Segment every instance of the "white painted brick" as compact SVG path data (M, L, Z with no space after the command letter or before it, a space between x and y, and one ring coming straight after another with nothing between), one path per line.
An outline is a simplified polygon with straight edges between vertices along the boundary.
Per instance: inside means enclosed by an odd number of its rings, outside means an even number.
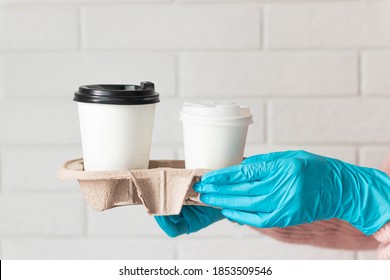
M240 0L174 0L177 2L195 3L203 2L201 3L210 2L241 2L239 3L246 2L256 2L267 1L265 0L248 0L244 1Z
M372 95L378 94L379 95L390 95L390 51L368 51L362 53L362 88L363 94Z
M50 100L2 100L0 103L0 144L29 144L33 143L48 144L52 143L59 144L80 143L80 137L77 107L76 103L71 100ZM155 144L168 144L173 145L182 143L182 125L179 119L179 113L183 104L183 100L169 99L163 99L157 105L154 128L153 138ZM261 132L260 120L258 126ZM257 111L254 106L254 113ZM254 124L251 129L256 127ZM261 106L258 110L261 112ZM256 135L257 132L252 132Z
M268 115L270 138L275 143L335 143L365 143L369 142L376 143L382 143L390 141L390 112L388 109L390 106L390 100L384 99L344 99L332 100L318 99L316 100L276 101L271 102Z
M295 150L305 150L312 153L339 159L353 164L357 164L357 159L356 148L349 146L318 146L307 144L303 144L301 145L250 145L246 147L245 154L247 157L252 155L268 153L280 151Z
M124 3L128 2L132 3L137 2L143 3L141 2L172 2L172 0L121 0L117 1L107 0L0 0L0 3L8 3L13 4L18 3L29 4L33 4L38 3L36 4L47 3L51 4L53 3L57 4L64 3L72 3L70 4L76 3L74 4L82 3L86 3L90 4L97 3L97 4L104 3Z
M173 54L151 53L118 53L114 54L106 53L97 53L95 54L83 55L82 64L83 73L81 75L83 79L82 83L101 83L105 82L114 83L123 83L138 84L142 81L150 81L154 82L162 100L167 96L171 96L175 95L175 57Z
M0 9L0 50L66 50L78 48L79 43L78 40L78 10L74 8L63 7L60 9L48 7L26 7L18 6L12 7L8 6Z
M389 157L390 155L390 146L370 146L368 147L364 147L360 148L359 154L360 156L359 157L360 165L381 169L384 167L384 164Z
M238 3L246 2L250 3L255 2L271 2L270 0L228 0L175 0L173 1L180 2L196 3L199 2L240 2ZM272 2L298 2L300 1L294 0L273 0ZM309 1L315 2L322 1L324 0L305 0L305 2L311 2ZM344 1L342 0L327 0L330 1ZM377 1L379 0L370 0L372 1ZM357 0L350 0L353 1L359 1ZM12 0L7 0L10 1ZM21 1L23 0L19 0Z
M60 190L66 190L79 191L79 187L76 180L72 180L60 181L58 177L58 172L64 162L68 160L82 157L81 146L70 147L64 146L26 147L4 148L0 154L1 188L6 191L24 191L28 192L37 191L42 191L57 192Z
M357 94L357 55L353 52L327 52L310 51L306 52L260 52L238 53L211 53L205 54L187 53L180 56L180 83L179 95L184 96L268 96L288 96L297 95L320 96L329 96L352 95Z
M88 207L87 213L88 215L88 236L122 236L138 238L139 237L159 237L164 239L169 239L169 238L156 222L153 217L148 215L145 208L142 205L138 206L128 206L120 207L101 212L98 212ZM175 239L179 240L202 239L209 237L232 237L238 239L244 238L249 236L258 237L259 233L245 226L240 226L225 219L211 225L197 232L187 235L183 235Z
M245 3L264 2L300 2L296 0L271 0L273 1L267 0L224 0L173 0L177 2L195 3L204 2L204 3L209 2L217 3L224 2L235 2L240 3L247 2ZM311 2L309 1L315 2L324 1L322 0L305 0L305 2ZM341 0L327 0L330 1L343 1ZM358 1L356 0L350 0L353 1ZM12 0L7 0L10 1ZM375 0L370 0L373 1Z
M126 206L115 208L102 212L98 212L88 207L87 213L88 215L88 235L93 236L115 236L138 237L153 236L162 237L166 237L165 233L158 226L153 217L148 215L146 209L143 205L138 205L136 206Z
M180 146L178 149L177 155L177 159L181 160L185 160L184 151L184 146Z
M360 260L376 260L378 259L377 255L377 251L376 250L373 250L369 251L358 251L357 254L357 259Z
M302 259L306 260L319 259L353 259L354 255L352 251L333 250L327 249L317 248L305 245L297 245L282 243L271 239L267 237L262 237L258 238L249 238L240 240L224 239L196 240L186 241L180 241L178 245L178 259L218 259L222 260L231 259L266 259L287 260Z
M124 53L41 53L39 54L14 54L5 56L4 60L5 76L5 91L7 96L16 97L67 97L70 101L73 97L73 93L77 90L80 85L101 83L116 84L114 83L138 84L142 81L148 80L154 82L157 90L161 95L162 100L165 96L173 96L175 93L175 58L173 54L140 53L136 54Z
M328 3L308 4L304 3L298 4L270 5L265 10L265 44L267 48L340 48L363 47L390 47L390 5L385 1L358 3L351 1L352 2L334 3Z
M162 159L163 160L172 160L177 159L177 146L167 145L152 145L151 150L150 159L154 160L158 160Z
M53 259L64 259L73 260L77 259L94 260L109 260L152 259L156 260L161 259L173 259L175 255L175 248L173 240L162 241L158 239L122 239L116 238L112 239L106 238L102 239L94 238L77 238L73 239L59 238L54 239L48 238L10 238L3 240L3 252L2 257L5 259L42 259L46 260Z
M84 58L81 54L58 53L41 53L37 54L11 54L4 57L5 80L4 85L7 97L25 97L29 98L46 97L66 97L72 101L73 94L84 81L82 74L88 72L88 66L83 63ZM109 72L107 68L101 71Z
M5 235L12 235L16 236L25 235L79 235L83 234L84 222L84 204L80 195L60 193L62 194L52 195L41 193L20 193L16 194L2 194L0 197L0 234Z
M152 5L148 6L142 5L103 7L86 7L82 9L83 47L87 49L200 49L254 49L260 47L260 10L252 7L223 5L208 6L194 5L168 5L162 6Z
M4 97L5 93L4 92L4 65L2 57L0 57L0 98ZM0 101L1 103L1 99Z
M32 143L48 144L52 143L59 144L80 143L80 136L78 118L77 105L71 99L67 100L55 100L51 99L45 100L20 99L18 100L0 100L0 144L34 144Z

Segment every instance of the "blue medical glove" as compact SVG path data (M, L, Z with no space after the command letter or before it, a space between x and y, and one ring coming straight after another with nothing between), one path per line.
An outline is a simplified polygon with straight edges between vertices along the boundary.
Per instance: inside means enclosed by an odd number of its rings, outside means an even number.
M367 235L374 233L390 220L390 178L384 173L375 169L356 166L339 160L321 156L302 151L288 151L254 156L246 159L239 165L206 173L194 189L202 194L201 201L210 205L223 208L222 214L229 219L240 223L262 228L279 227L284 227L334 218L338 218L347 221Z
M183 234L189 234L197 231L208 226L209 225L226 217L222 216L221 209L204 206L183 206L180 215L162 216L155 216L155 219L159 225L165 232L168 236L173 237Z

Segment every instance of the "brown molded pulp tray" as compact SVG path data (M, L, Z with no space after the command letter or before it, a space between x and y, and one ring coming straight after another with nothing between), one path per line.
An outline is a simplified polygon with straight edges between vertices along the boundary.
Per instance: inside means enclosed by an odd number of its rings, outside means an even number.
M193 184L198 181L201 176L209 170L188 169L184 169L184 161L178 160L151 160L149 163L149 169L137 170L103 171L84 171L83 159L74 159L66 162L59 172L59 177L61 180L70 179L77 179L86 200L93 209L100 211L106 210L117 206L128 205L138 205L143 204L150 215L170 215L179 214L183 205L205 205L199 201L199 194L192 189Z

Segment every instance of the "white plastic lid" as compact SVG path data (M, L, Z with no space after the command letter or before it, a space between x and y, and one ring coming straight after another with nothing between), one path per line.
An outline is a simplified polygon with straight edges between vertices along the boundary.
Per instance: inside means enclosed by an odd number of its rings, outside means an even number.
M234 103L227 103L212 101L207 102L201 102L197 103L193 102L185 102L182 110L180 113L180 120L184 122L188 122L206 125L231 126L246 126L253 123L252 116L251 112L249 107L243 106L238 105Z

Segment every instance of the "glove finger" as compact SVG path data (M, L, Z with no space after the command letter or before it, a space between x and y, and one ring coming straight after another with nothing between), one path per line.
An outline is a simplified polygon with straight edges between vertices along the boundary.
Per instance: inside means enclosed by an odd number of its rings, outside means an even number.
M225 217L221 214L221 209L211 208L213 207L199 206L183 206L181 213L186 220L188 225L188 233L195 232Z
M202 176L201 181L204 184L230 184L241 183L249 181L259 181L267 177L274 170L275 162L266 162L258 162L251 164L242 164L229 167L209 172Z
M267 180L265 181L253 181L236 184L225 185L209 184L198 183L194 185L193 189L197 192L204 194L213 194L245 196L261 196L266 195L271 192L274 186Z
M163 229L165 233L171 237L175 237L182 234L188 234L199 230L207 226L224 218L221 212L221 209L211 208L213 207L197 206L183 206L180 215L160 216L156 216L154 217L159 226Z
M245 211L252 212L271 212L275 209L271 202L270 197L266 195L264 196L258 196L252 197L244 196L222 195L210 195L206 194L200 196L200 200L204 203L212 206L219 207L225 209L229 209Z
M274 225L273 225L271 221L272 213L260 213L262 212L255 213L240 211L228 209L222 209L222 214L228 219L241 224L244 224L260 228L268 228L276 226Z
M173 215L171 216L154 216L154 217L156 221L159 225L162 230L170 237L174 237L178 236L182 234L188 233L189 229L189 227L187 221L180 215Z

